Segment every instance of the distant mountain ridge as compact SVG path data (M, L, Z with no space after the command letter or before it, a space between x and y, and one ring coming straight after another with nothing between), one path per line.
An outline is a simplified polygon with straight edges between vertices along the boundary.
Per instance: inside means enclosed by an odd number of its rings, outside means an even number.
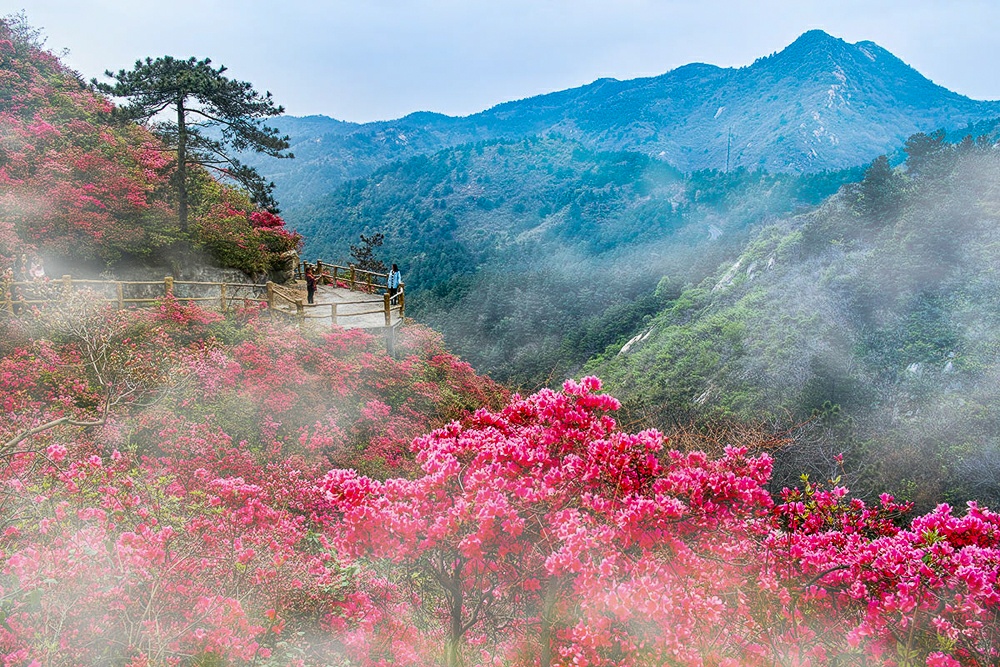
M463 118L421 111L397 120L358 124L322 117L280 117L273 124L291 136L296 160L254 165L276 182L278 198L292 213L345 180L366 176L384 164L472 142L559 134L596 150L639 150L685 171L704 169L762 168L774 172L814 172L858 165L899 147L911 134L944 128L951 132L1000 115L1000 102L971 100L934 83L870 40L851 44L817 29L805 33L785 49L739 69L698 63L682 66L660 76L629 80L601 79L584 86L505 103Z

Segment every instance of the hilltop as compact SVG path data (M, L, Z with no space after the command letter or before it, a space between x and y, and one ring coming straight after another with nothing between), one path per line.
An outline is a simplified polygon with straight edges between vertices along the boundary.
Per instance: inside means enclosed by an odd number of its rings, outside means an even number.
M235 269L255 278L284 267L284 254L297 248L302 238L284 228L284 219L254 204L247 192L215 179L205 169L194 169L187 180L193 221L188 230L179 229L175 178L177 158L148 127L117 118L115 105L45 49L40 34L17 17L0 21L0 213L0 268L10 267L21 254L41 253L47 264L81 275L118 267L158 265L157 273L183 271L194 262Z

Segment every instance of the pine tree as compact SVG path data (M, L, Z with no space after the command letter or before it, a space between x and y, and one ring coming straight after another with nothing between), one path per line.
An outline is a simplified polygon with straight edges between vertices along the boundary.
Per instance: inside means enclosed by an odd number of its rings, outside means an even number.
M891 214L899 205L899 201L902 190L901 178L890 165L887 156L883 155L875 159L865 172L864 177L858 188L858 209L863 214L875 217L881 217Z
M96 89L112 96L129 99L129 104L116 111L124 120L151 123L151 127L177 155L175 178L178 195L179 220L182 231L187 231L189 195L189 166L200 165L235 181L247 189L255 203L273 212L278 212L272 195L274 184L265 182L256 170L240 162L233 154L250 150L281 158L294 156L285 152L289 145L287 136L280 136L276 129L264 125L261 119L283 113L283 107L275 105L269 92L262 95L249 83L223 77L226 67L212 68L210 59L198 60L193 58L182 60L167 56L155 59L137 60L132 70L106 71L104 75L115 80L114 85L91 80ZM168 110L174 111L174 118L168 121L159 115Z
M376 273L385 273L387 270L386 265L379 259L375 256L375 249L381 247L384 241L384 234L380 232L370 236L360 235L361 245L357 246L352 244L350 247L350 253L353 260L353 264L360 269Z

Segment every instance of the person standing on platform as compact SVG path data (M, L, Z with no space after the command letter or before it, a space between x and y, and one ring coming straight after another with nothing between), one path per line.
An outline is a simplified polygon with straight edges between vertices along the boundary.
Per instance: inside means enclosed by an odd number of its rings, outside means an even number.
M308 304L314 304L314 297L317 283L317 279L313 272L313 268L307 267L305 274L305 278L307 289L307 300Z
M45 273L44 266L40 257L33 255L30 262L29 275L31 280L41 280L45 278Z
M390 299L394 299L398 291L401 281L401 275L396 264L394 262L388 275L387 283Z
M28 258L26 254L21 254L20 258L14 269L14 280L20 282L25 282L30 280Z

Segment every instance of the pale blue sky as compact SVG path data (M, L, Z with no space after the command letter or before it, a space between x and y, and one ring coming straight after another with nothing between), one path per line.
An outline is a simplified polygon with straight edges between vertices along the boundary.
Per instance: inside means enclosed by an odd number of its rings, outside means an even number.
M391 119L422 109L460 116L477 112L501 102L582 85L602 77L625 79L658 74L695 61L738 67L783 48L805 30L818 28L849 41L874 40L939 84L976 99L1000 99L1000 1L994 0L684 0L279 0L0 0L0 15L25 10L30 24L43 29L52 51L70 50L65 61L88 78L131 65L136 58L149 56L206 57L229 67L230 74L269 91L293 115L321 114L352 121Z

